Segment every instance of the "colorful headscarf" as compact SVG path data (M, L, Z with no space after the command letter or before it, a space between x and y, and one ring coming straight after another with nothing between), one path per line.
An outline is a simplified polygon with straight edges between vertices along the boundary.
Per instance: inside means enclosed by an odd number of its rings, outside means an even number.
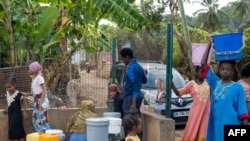
M38 62L34 62L29 65L29 69L36 74L37 74L41 75L42 73L42 67Z

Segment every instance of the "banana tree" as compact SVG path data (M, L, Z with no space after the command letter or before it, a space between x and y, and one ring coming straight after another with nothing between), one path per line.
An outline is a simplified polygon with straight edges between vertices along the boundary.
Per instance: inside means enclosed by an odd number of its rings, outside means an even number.
M14 45L14 36L12 27L11 18L11 6L12 0L0 0L1 8L0 15L1 15L0 19L0 23L3 24L6 34L8 49L9 58L10 58L8 62L9 64L9 66L14 66L15 62L15 58L14 55L15 57L14 50L15 50Z
M82 49L84 48L88 50L92 47L91 51L92 50L98 49L97 44L98 46L101 42L103 46L104 45L109 46L109 40L106 40L107 36L105 35L105 31L101 31L99 27L99 21L102 19L106 19L115 23L120 27L124 28L124 27L136 30L143 25L147 24L147 20L142 16L126 2L123 0L91 0L87 1L83 0L77 0L64 4L65 10L65 15L69 20L69 24L72 30L71 30L64 36L67 40L67 47L61 47L66 50L62 50L63 54L63 58L60 59L61 61L57 67L52 71L54 71L51 76L52 79L49 79L47 83L48 84L52 83L55 75L62 71L63 66L73 54L77 49ZM52 5L59 7L62 5L52 1Z
M129 4L123 0L74 0L70 1L66 0L25 0L27 1L19 0L13 0L11 5L7 5L11 9L20 9L19 13L15 12L8 14L3 9L2 13L6 15L9 20L9 23L14 23L13 25L9 24L6 31L10 31L9 28L13 28L15 32L11 32L12 36L17 40L12 40L13 43L12 50L15 45L15 50L19 61L28 63L35 60L42 62L44 65L49 64L53 64L53 66L45 66L45 68L52 68L51 74L46 83L49 87L51 83L53 83L56 75L62 71L64 64L68 63L70 58L77 49L90 48L96 50L98 44L106 42L107 43L102 45L109 45L109 40L103 39L105 32L100 30L99 25L99 21L102 19L106 19L115 23L120 27L125 28L129 28L135 30L140 29L141 26L147 24L147 20L142 16Z

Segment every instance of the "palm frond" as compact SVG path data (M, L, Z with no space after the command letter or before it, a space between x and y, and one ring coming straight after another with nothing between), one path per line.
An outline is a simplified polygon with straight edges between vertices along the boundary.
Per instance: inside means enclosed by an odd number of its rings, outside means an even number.
M105 16L112 21L118 24L118 26L123 27L128 27L134 29L138 28L139 26L146 25L148 22L141 14L126 2L123 0L93 0L93 1L96 5L102 12L106 12L110 14Z
M238 15L239 16L241 20L250 13L250 9L248 5L245 1L239 1L241 2L236 2L234 3L235 7L233 14L234 16Z

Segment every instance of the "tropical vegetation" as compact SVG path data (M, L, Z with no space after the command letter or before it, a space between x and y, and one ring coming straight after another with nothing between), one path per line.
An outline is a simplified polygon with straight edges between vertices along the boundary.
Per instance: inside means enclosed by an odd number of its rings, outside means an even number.
M174 24L174 61L173 66L190 70L182 72L192 72L187 76L191 79L193 69L191 59L191 43L196 42L206 43L208 34L213 34L229 32L244 32L245 45L244 52L244 59L239 62L239 65L250 60L250 51L249 47L250 29L248 28L250 24L249 8L250 0L239 0L219 9L218 0L203 0L199 1L185 0L141 0L136 5L135 0L35 0L0 0L0 28L3 30L0 33L0 67L24 66L35 60L41 62L45 68L48 78L46 82L50 87L52 83L57 83L48 89L55 91L58 84L62 79L71 79L71 74L69 78L62 77L57 74L63 74L65 69L70 69L70 58L78 50L86 50L87 56L102 51L111 51L111 39L116 38L118 42L118 47L129 42L134 42L135 55L139 59L157 59L166 62L166 23L170 22ZM186 16L183 4L188 2L197 3L206 7L195 12L193 16ZM104 20L113 24L99 24ZM183 62L184 58L188 62Z

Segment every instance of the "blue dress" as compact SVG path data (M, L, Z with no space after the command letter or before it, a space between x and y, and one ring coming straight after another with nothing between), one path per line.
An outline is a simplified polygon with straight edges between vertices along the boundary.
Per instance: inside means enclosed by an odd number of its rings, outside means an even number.
M247 108L245 100L244 92L243 88L240 84L236 82L232 82L224 84L221 83L221 79L209 68L208 72L206 75L206 79L210 87L211 94L210 111L208 125L206 141L223 141L224 139L224 125L239 125L240 123L240 119L246 116L247 116Z

